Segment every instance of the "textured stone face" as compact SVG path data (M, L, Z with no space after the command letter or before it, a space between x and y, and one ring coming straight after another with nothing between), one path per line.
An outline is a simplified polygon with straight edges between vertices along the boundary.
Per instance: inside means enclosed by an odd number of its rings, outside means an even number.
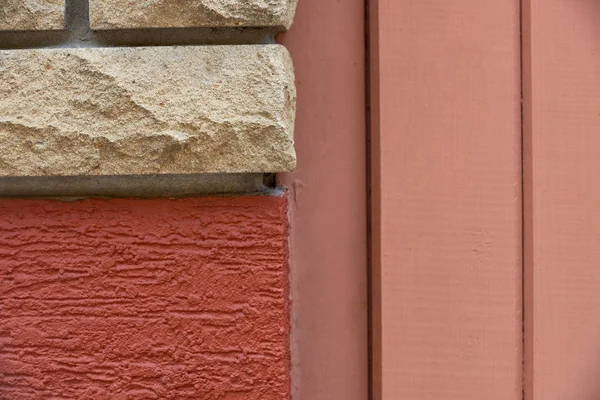
M293 129L295 113L295 92L292 66L287 50L277 45L254 46L210 46L130 48L57 49L0 51L0 176L38 176L176 174L225 172L280 172L294 169Z
M0 0L0 30L57 30L64 29L65 23L64 19L65 7L65 0Z
M90 21L92 29L116 29L162 27L220 27L225 26L244 27L267 27L290 28L295 11L297 0L152 0L148 1L140 0L90 0Z

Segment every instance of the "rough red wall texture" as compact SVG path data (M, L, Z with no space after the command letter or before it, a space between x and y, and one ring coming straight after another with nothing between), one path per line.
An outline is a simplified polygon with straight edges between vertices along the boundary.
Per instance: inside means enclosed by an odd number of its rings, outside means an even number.
M0 399L289 399L289 335L286 200L280 197L217 198L169 200L91 200L72 202L29 200L0 200Z

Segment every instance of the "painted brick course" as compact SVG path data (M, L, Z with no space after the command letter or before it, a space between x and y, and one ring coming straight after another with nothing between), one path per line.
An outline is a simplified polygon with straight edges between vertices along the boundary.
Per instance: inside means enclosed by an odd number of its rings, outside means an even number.
M40 200L0 200L0 399L285 399L289 398L287 234L286 199L279 197L242 197L169 200L88 200L70 203Z

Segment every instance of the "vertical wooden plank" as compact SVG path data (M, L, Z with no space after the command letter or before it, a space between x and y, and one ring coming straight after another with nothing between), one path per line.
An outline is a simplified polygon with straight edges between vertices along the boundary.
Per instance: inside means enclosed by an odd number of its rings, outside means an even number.
M528 145L525 149L526 185L526 262L527 313L526 328L526 398L530 400L596 400L600 396L600 258L600 2L594 0L528 0L524 5L525 47L525 135Z
M379 0L371 3L373 142L373 213L374 361L373 372L375 399L490 399L517 400L522 396L522 237L519 1Z
M533 336L533 254L532 250L533 246L533 213L532 194L533 186L532 171L532 157L531 94L532 90L531 85L531 26L530 22L531 16L531 8L529 0L521 0L521 34L522 44L521 48L522 62L522 77L521 81L522 87L522 163L523 231L523 375L523 400L533 400L533 348L532 344Z
M300 0L293 28L281 39L291 52L296 71L298 98L296 132L296 147L298 154L298 167L295 173L280 175L280 182L290 189L292 325L292 396L294 400L365 400L368 396L368 329L366 147L365 42L364 0L327 1L319 0Z

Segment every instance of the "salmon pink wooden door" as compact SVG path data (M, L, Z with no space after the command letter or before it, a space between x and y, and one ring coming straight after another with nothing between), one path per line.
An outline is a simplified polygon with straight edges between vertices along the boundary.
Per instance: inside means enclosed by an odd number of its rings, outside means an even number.
M371 2L372 199L373 277L373 399L462 399L518 400L522 397L522 350L521 145L519 1L381 0Z
M600 261L598 197L600 190L600 3L594 0L428 1L371 0L370 9L372 236L372 390L374 399L463 399L590 400L600 398L600 312Z

